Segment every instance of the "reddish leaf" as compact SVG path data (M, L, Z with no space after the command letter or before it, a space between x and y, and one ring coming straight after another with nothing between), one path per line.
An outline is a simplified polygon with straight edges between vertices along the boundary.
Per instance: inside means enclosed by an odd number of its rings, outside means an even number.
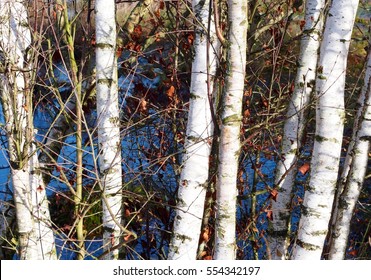
M175 89L175 88L172 84L169 89L168 89L166 93L169 98L171 99L174 97Z
M146 111L147 111L147 102L143 97L140 101L140 110L141 112Z
M191 33L190 33L187 38L188 43L191 45L193 45L194 37L195 36Z
M265 210L265 211L267 218L268 219L272 221L273 219L273 214L272 210Z
M116 53L116 57L119 58L120 58L124 48L122 47L117 47Z
M140 52L142 48L143 47L139 44L137 44L134 49L136 52Z
M209 242L210 237L209 235L210 231L208 227L206 227L202 234L202 240L207 242L208 240Z
M272 189L271 191L270 189L270 198L274 200L275 202L276 200L278 195L278 191L276 189Z
M163 10L165 6L164 1L162 1L164 0L160 1L159 5L159 9Z
M131 34L132 38L139 38L142 34L142 29L141 25L137 25L134 27L133 33L132 36Z
M349 250L348 254L354 257L357 256L357 251L358 250L354 249L350 251Z
M303 30L304 26L306 22L307 21L303 20L301 21L300 22L300 29Z
M124 241L127 241L125 242L129 241L129 240L131 236L131 234L129 234L124 237Z
M310 164L309 163L305 163L297 170L303 175L304 175L308 172L310 168Z
M244 92L244 96L251 97L252 95L252 87L250 88Z
M160 10L159 9L155 11L154 14L156 17L156 18L160 18L161 14L160 15Z
M207 256L203 259L206 260L212 260L212 256Z
M125 209L125 217L129 217L131 214L130 210L129 209Z
M243 183L244 181L243 175L244 173L242 169L238 171L238 179L240 183Z

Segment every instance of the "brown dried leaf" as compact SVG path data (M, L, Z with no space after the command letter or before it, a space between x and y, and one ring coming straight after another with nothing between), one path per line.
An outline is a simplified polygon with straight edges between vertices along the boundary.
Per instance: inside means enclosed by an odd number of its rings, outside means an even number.
M124 241L129 241L129 240L131 236L131 234L129 234L124 237Z
M271 210L267 210L269 209L265 210L267 218L268 219L272 221L273 219L273 211Z
M141 98L140 101L139 108L141 112L146 111L147 111L147 101L143 98Z
M270 189L270 198L274 200L275 202L276 200L278 195L278 191L276 189L272 189L271 191Z
M189 45L193 45L194 37L193 33L190 33L187 38L188 43Z
M166 93L169 98L171 99L174 97L175 89L175 88L172 84L169 89L168 89Z
M297 170L303 175L304 175L308 172L310 168L310 164L309 163L305 163Z
M164 1L162 1L164 0L160 1L159 5L159 9L163 10L165 6Z
M354 249L350 251L349 250L348 254L354 257L357 256L357 251L358 250Z
M209 242L210 237L209 235L210 231L208 227L206 227L203 232L202 235L202 240L207 242L208 240Z
M126 208L125 211L125 217L129 217L131 214L130 210Z
M300 26L300 30L303 30L304 26L306 22L307 21L304 20L300 21L300 25L298 26Z

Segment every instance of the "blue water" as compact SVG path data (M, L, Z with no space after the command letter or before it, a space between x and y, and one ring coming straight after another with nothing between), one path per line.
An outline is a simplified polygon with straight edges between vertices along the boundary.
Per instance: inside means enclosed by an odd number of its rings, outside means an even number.
M123 127L121 134L122 138L123 181L129 191L133 190L146 192L156 195L166 202L173 200L176 196L177 179L173 164L167 164L165 170L153 155L157 151L161 151L161 142L166 141L170 149L162 155L173 154L180 160L182 145L172 145L174 140L173 134L170 130L172 123L172 119L164 119L155 109L149 109L146 124L142 126ZM162 221L161 217L153 218L153 213L146 223L145 216L140 223L135 223L131 229L135 231L139 237L126 251L126 259L162 259L166 258L168 246L164 232L169 231L169 221ZM139 66L136 75L121 76L118 81L119 85L121 113L125 119L125 108L127 99L132 97L137 83L143 84L147 88L156 89L161 80L160 75L163 74L160 69L153 69L160 74L152 79L147 78L144 71ZM243 163L245 170L245 184L250 187L246 189L244 194L251 192L251 186L255 185L257 191L266 189L266 185L273 187L275 163L274 159L266 159L262 153L260 161L261 171L265 179L253 182L254 172L252 165L256 158L246 159ZM57 161L58 165L63 167L70 175L74 173L76 158L75 135L67 136ZM56 111L48 111L40 107L36 111L34 117L34 125L38 130L37 139L42 142L60 105L55 103ZM84 153L83 157L85 172L84 185L92 184L96 177L92 153L97 154L96 146L98 141L94 135L94 152L89 144L83 147ZM60 259L74 259L76 255L74 241L66 241L64 234L60 232L56 236L58 254ZM9 180L9 169L6 163L6 139L3 135L1 148L0 161L4 165L4 169L0 169L0 191L11 187ZM102 253L101 247L102 239L97 238L93 240L86 240L87 259L94 259ZM246 239L240 238L238 244L243 250L244 259L253 259L252 238ZM241 200L238 210L237 219L244 219L251 214L251 199ZM47 193L50 197L57 192L69 190L66 185L53 178L48 186ZM60 90L68 91L68 78L60 66L55 74L61 86ZM266 230L268 223L264 212L258 216L257 225L259 232ZM267 205L262 205L267 199L270 194L266 193L257 197L258 211ZM95 127L96 117L95 109L86 117L90 127ZM259 256L263 257L265 250L265 245L257 233L254 237L261 245L259 249ZM171 221L174 214L170 205L167 209ZM88 136L85 132L83 136L83 143L87 140ZM52 174L58 178L59 172L54 170ZM3 199L9 199L9 194L7 198L3 195ZM148 250L148 242L152 243ZM148 63L144 59L142 63Z
M153 156L149 157L147 151L161 149L161 133L171 127L170 120L164 120L153 110L149 110L147 123L141 127L135 126L123 129L121 133L122 137L123 181L130 188L135 189L142 188L145 192L156 193L167 201L175 196L176 181L172 165L167 165L165 170L161 169L161 165L153 160ZM134 229L140 237L133 245L133 249L127 249L127 258L132 259L150 258L155 259L165 258L167 245L163 237L163 232L166 228L159 218L151 218L149 222ZM158 68L153 68L154 78L146 77L145 66L149 63L144 59L140 59L136 73L120 77L118 81L120 97L119 103L123 116L127 98L132 97L136 84L141 83L145 88L152 89L157 88L161 80L162 70ZM53 109L42 104L35 108L34 119L34 127L39 131L35 138L42 143L55 116L58 112L60 105L54 100ZM6 190L11 190L11 182L9 176L9 165L7 161L8 156L6 151L7 141L4 129L1 129L0 140L0 200L11 200L11 193ZM71 135L65 138L63 147L56 163L66 170L67 176L74 173L76 159L75 136ZM83 147L84 153L83 157L84 165L84 185L92 184L96 177L96 171L93 162L93 153L97 155L97 137L93 135L94 139L94 152L90 144ZM74 248L74 242L66 240L64 233L60 232L56 235L56 241L59 259L74 259L76 254ZM70 91L67 73L62 65L57 65L54 72L60 92L66 92ZM101 246L103 241L99 239L86 240L87 259L93 259L102 253ZM63 192L68 190L67 186L56 179L51 179L47 189L49 198L58 192ZM95 127L96 117L95 109L89 114L85 114L89 127ZM144 244L147 240L149 232L151 236L152 244L156 243L158 246L144 252ZM0 122L3 128L4 120L0 103ZM83 142L88 142L88 136L85 132L83 136ZM59 172L55 169L52 174L58 178ZM169 141L172 135L165 134Z

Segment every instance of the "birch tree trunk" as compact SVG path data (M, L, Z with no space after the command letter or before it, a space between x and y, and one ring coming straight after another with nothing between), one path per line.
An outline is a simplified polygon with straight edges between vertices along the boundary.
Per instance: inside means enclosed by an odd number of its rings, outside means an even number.
M248 25L247 12L247 2L238 0L228 0L229 33L228 66L226 77L226 85L223 97L220 141L219 148L219 158L218 175L216 185L216 219L214 259L235 259L236 247L236 216L237 178L240 150L240 134L242 115L242 101L244 89L247 42L247 31Z
M360 99L363 101L360 105L358 112L360 118L358 127L353 128L357 130L356 139L353 139L354 143L351 148L350 155L352 158L346 183L339 197L338 206L336 212L335 224L332 233L332 242L330 242L330 251L328 257L330 259L344 259L346 251L350 227L351 219L362 188L367 168L368 159L368 155L370 147L371 127L371 90L370 86L371 80L371 51L369 48L367 67Z
M96 23L96 73L97 87L96 85L97 99L98 129L99 155L100 179L103 191L103 226L104 230L103 237L103 249L106 251L119 244L121 232L122 190L121 145L120 137L117 78L116 41L115 0L106 1L102 0L95 1ZM115 249L105 256L108 259L118 259L118 249Z
M0 33L1 39L0 43L1 63L1 96L6 124L5 128L8 138L9 159L13 186L13 192L19 238L19 259L56 259L56 253L53 233L51 227L48 205L45 193L45 186L36 180L38 176L37 156L33 140L33 119L31 114L32 108L29 77L27 73L31 70L28 66L28 49L31 45L31 36L27 19L27 2L18 0L0 2Z
M177 260L181 259L190 260L196 259L202 219L203 215L206 191L209 173L209 159L213 137L213 131L214 127L212 119L211 108L211 94L213 86L212 80L216 70L216 60L217 40L213 20L211 24L208 20L212 18L209 11L210 1L193 0L192 3L193 10L197 20L196 23L194 47L195 55L192 66L191 84L190 91L191 95L189 109L186 135L185 148L178 192L178 200L172 239L170 245L168 259Z
M346 63L353 26L358 5L358 0L334 0L331 5L326 23L323 41L321 45L319 65L317 69L316 92L317 103L316 108L316 129L314 146L311 165L311 176L308 188L305 193L298 233L298 238L293 251L292 259L320 259L328 229L338 174L343 132L345 114L344 109L344 94Z
M49 209L49 203L46 192L46 186L41 171L35 141L33 138L30 149L29 169L30 167L30 185L33 211L34 225L34 229L37 236L38 256L38 260L57 260L57 255L54 236ZM37 133L35 129L35 134Z
M276 201L272 201L272 207L273 219L270 223L268 233L268 241L270 248L272 259L285 259L287 254L287 241L289 222L291 211L291 195L292 189L295 183L297 157L300 149L303 133L306 123L306 118L305 114L307 106L309 105L310 97L315 85L315 78L318 56L318 52L323 26L323 15L325 4L325 0L308 0L306 4L305 23L301 41L301 45L295 82L295 89L292 96L287 113L287 118L284 125L284 131L281 154L282 158L277 165L275 182L279 192Z

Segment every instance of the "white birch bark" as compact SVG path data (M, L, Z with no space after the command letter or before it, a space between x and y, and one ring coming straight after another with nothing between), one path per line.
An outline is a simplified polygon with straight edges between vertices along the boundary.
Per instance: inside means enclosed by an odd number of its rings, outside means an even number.
M31 141L33 141L33 118L29 111L33 109L29 105L31 97L28 89L33 81L29 80L27 61L27 50L31 43L31 35L28 23L27 1L0 0L0 45L1 69L0 73L1 87L1 98L6 124L5 128L8 138L8 144L9 160L11 168L11 174L19 241L18 246L18 254L21 259L56 259L56 250L45 189L45 185L40 179L36 148L33 142L31 151Z
M356 139L352 140L355 143L351 147L350 155L352 158L346 183L340 194L336 214L335 224L332 233L332 240L328 258L331 259L344 259L346 251L350 227L352 216L362 188L367 168L368 159L368 155L370 147L371 127L371 90L370 86L371 80L371 51L369 50L367 66L364 81L364 85L361 94L361 100L363 99L357 114L361 119L356 123L359 123L359 127L355 127L356 133Z
M365 110L365 106L367 90L367 79L370 75L369 68L367 68L366 71L364 84L357 102L358 109L355 117L354 117L352 137L348 147L347 152L342 168L341 174L336 191L332 214L331 219L331 224L326 247L327 251L325 254L330 254L328 249L332 247L333 243L333 236L337 236L334 232L336 220L338 215L338 211L341 207L338 206L341 194L342 194L346 184L348 184L348 177L352 164L353 157L355 157L355 153L354 146L357 139L357 135L359 132L359 123L361 120Z
M49 209L49 202L46 193L46 186L44 182L40 167L35 142L31 143L29 164L30 172L30 184L32 203L33 207L34 229L37 238L38 254L38 260L57 260L57 255L54 236ZM35 134L38 132L35 129Z
M121 234L120 223L121 225L122 197L122 177L119 120L117 77L116 42L115 0L106 1L102 0L95 1L96 29L96 73L97 87L96 85L97 99L98 129L99 155L100 179L103 190L103 223L104 232L103 235L103 249L106 251L119 244ZM118 249L115 249L105 256L108 259L118 259Z
M207 34L209 17L211 18L209 9L210 1L193 0L192 2L193 10L197 18L194 44L195 56L192 65L191 85L190 90L191 95L189 109L185 145L185 149L182 161L182 167L178 192L178 200L176 214L174 223L173 234L170 245L168 259L175 260L192 260L196 259L204 207L206 191L209 173L209 159L213 137L213 131L214 127L211 112L211 92L213 88L213 79L216 69L216 59L217 40L213 21L210 25L209 35ZM210 41L208 46L208 36ZM206 64L210 60L210 65ZM210 83L208 87L208 80Z
M238 0L228 0L229 34L228 65L225 91L223 95L220 144L219 145L219 158L218 175L216 185L216 219L214 259L230 260L235 259L236 247L236 218L237 176L241 143L240 142L240 134L242 115L242 101L244 89L246 57L248 20L247 19L247 2Z
M317 70L316 91L317 96L316 115L316 129L314 146L311 165L311 176L308 188L305 193L298 233L298 238L293 250L292 259L320 259L328 229L336 185L338 177L339 164L344 124L344 98L345 76L347 58L351 36L359 0L334 0L331 5L326 23L323 41L321 45L319 66Z
M272 209L273 219L270 223L268 234L268 241L272 259L285 259L288 244L286 243L288 227L291 211L291 192L295 182L297 156L301 147L301 143L304 129L306 124L305 114L307 106L309 105L310 97L315 85L315 78L318 56L318 52L323 26L323 15L325 4L325 0L308 0L306 4L305 23L301 43L298 65L295 82L295 88L288 107L287 116L284 126L284 130L281 153L282 159L278 162L275 180L279 192L276 201L272 201Z
M13 193L16 212L17 225L18 231L18 255L21 260L36 260L39 256L38 252L37 239L36 233L34 230L34 220L32 216L33 209L32 208L31 195L29 181L29 173L27 169L12 169L11 173L13 186Z
M24 69L24 51L29 45L31 41L29 30L25 26L27 23L26 14L20 13L25 11L22 1L2 1L0 8L0 28L2 60L2 71L1 75L2 85L2 98L4 114L6 121L6 131L8 136L9 158L10 162L13 187L13 193L19 238L19 249L18 254L21 259L37 259L37 251L36 240L33 229L34 223L32 216L32 208L29 175L28 163L25 157L30 153L26 143L27 125L27 113L25 109L26 102L24 94L25 87L24 76L19 70Z

